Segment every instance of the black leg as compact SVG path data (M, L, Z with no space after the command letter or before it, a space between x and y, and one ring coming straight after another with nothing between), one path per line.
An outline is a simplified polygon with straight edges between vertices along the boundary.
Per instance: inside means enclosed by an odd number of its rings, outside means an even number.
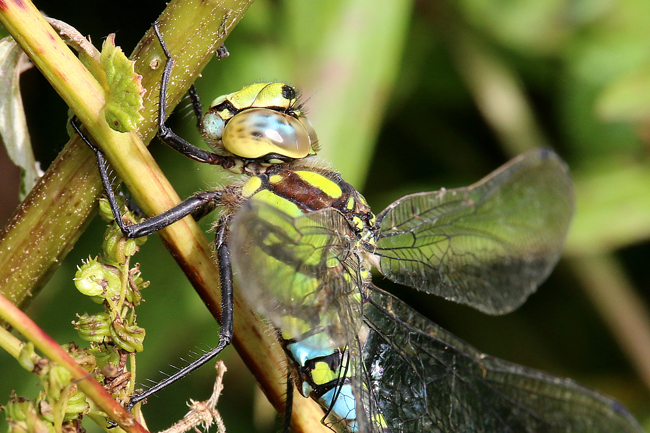
M175 133L165 124L166 114L166 99L167 87L170 80L173 66L173 60L163 40L158 27L158 23L154 23L153 26L154 31L160 43L166 59L161 82L158 110L159 137L163 142L184 155L190 158L200 162L223 166L225 168L229 168L234 165L232 158L227 158L199 148L186 141ZM196 114L197 110L192 94L197 94L190 90L190 97L192 98L193 108ZM202 116L201 114L196 116L199 120ZM198 108L200 111L200 102L198 102Z
M192 84L189 89L188 94L189 94L193 111L197 119L197 128L201 131L202 125L202 117L203 119L202 105L194 84Z
M202 105L194 84L192 84L189 89L188 92L190 98L193 111L197 120L197 127L200 131L202 127L203 112ZM216 51L215 55L218 61L229 56L229 52L223 43ZM163 41L160 37L158 33L156 33L159 37L160 42L164 52L167 56L167 59L169 59L169 54ZM156 22L153 27L157 28ZM166 85L165 88L166 91Z
M188 198L178 205L156 216L137 224L120 227L125 235L130 238L135 238L149 235L158 231L180 220L190 214L197 219L196 215L203 217L212 210L221 204L222 191L217 190L198 193ZM210 210L207 212L203 209Z
M285 407L284 424L283 433L290 433L293 401L293 383L291 373L288 369L287 374L287 381L286 390Z
M81 131L78 124L77 125L78 120L75 116L71 118L70 123L75 131L90 148L95 153L99 169L100 177L102 181L108 201L117 224L125 235L128 237L128 234L126 230L126 226L123 221L120 209L117 203L111 182L107 170L107 161L103 153L94 145L90 141Z
M222 204L222 191L209 191L196 194L168 211L137 224L127 226L124 222L107 171L107 161L104 154L80 130L77 119L73 117L71 124L75 130L96 155L102 182L116 222L127 237L134 238L149 235L189 215L197 219L205 215ZM186 376L196 369L213 359L232 341L233 331L233 283L230 253L228 246L228 225L231 217L227 215L220 219L215 240L220 271L222 307L222 322L218 345L171 376L141 394L134 396L126 408L129 409L151 395ZM167 59L164 67L160 93L159 112L159 135L164 142L181 153L197 161L220 165L225 168L232 168L237 162L236 158L225 157L197 148L174 133L165 124L166 89L170 79L173 62L160 34L157 23L153 27ZM200 103L193 86L190 95L199 123L202 116Z
M127 238L135 238L149 235L158 231L163 228L168 226L191 214L197 219L206 215L220 205L222 192L220 191L209 191L198 193L184 201L180 204L159 215L148 219L138 224L130 225L126 225L123 220L109 177L107 170L107 162L103 153L89 141L87 137L80 130L75 118L72 118L71 123L76 132L95 153L98 163L100 175L112 212L118 225Z
M234 318L233 282L232 267L230 256L230 250L228 246L228 233L230 220L232 215L230 214L221 217L217 225L217 231L215 241L220 274L221 290L222 317L219 341L220 345L225 342L224 347L231 342L233 334Z
M204 201L203 205L192 212L191 214L195 221L198 221L212 212L219 206L222 204L221 197L214 200L208 200ZM195 194L194 198L202 194L206 194L210 195L215 193L209 192ZM223 191L218 191L219 194L223 194Z
M232 341L233 329L233 311L234 307L233 296L233 288L232 271L230 257L230 252L227 244L229 215L221 218L217 226L217 232L215 241L216 245L220 271L222 314L221 327L218 345L171 376L158 383L144 392L133 397L127 406L128 411L136 404L142 401L162 389L183 378L198 368L202 366L214 358Z

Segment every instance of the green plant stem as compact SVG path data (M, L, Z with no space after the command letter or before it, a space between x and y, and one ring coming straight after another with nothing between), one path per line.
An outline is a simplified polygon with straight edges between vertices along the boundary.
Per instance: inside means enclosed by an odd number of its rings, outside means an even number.
M0 347L9 353L10 355L16 359L18 359L20 352L25 344L11 334L8 330L3 327L0 327Z
M0 315L3 319L24 336L28 337L31 342L50 360L68 369L84 393L90 398L104 411L116 420L123 429L131 433L143 433L148 431L134 421L133 416L114 400L108 392L64 351L57 342L50 337L41 329L23 312L4 297L0 295Z
M26 206L20 208L0 238L0 279L3 293L10 292L14 303L23 305L29 288L42 284L55 267L55 263L63 258L78 236L65 234L70 230L79 232L90 213L99 190L96 165L90 152L73 139L48 171L47 177L31 193ZM144 120L137 133L121 134L111 130L101 116L100 110L78 109L77 105L86 103L85 98L92 98L93 108L103 102L103 95L85 93L71 100L71 107L97 142L101 145L116 172L120 175L137 201L149 215L157 214L177 204L180 200L139 138L150 139L156 131L155 110L163 61L162 53L150 29L131 56L136 62L136 71L143 76L142 83L146 90ZM169 106L176 104L207 62L211 54L241 17L249 4L250 0L202 2L196 0L171 2L161 16L161 29L175 62L174 76L168 94ZM276 409L283 411L286 377L286 357L275 339L249 306L236 293L235 304L235 337L234 344ZM220 301L218 272L205 236L190 217L162 231L161 237L213 314L220 317ZM20 21L13 16L28 13L41 15L34 9L27 12L10 2L0 3L0 20L22 45L36 44L43 49L22 46L25 51L39 58L50 49L59 50L58 46L48 46L47 41L22 38L22 33L42 34L45 39L59 39L57 35L35 27L48 26L41 18L32 20L29 27L11 24ZM307 399L295 399L293 409L293 431L329 431L319 422L323 412L316 403ZM57 72L79 61L73 56L54 64L43 61L36 62L59 90L61 77ZM23 266L31 278L22 280L20 285L10 284L15 274L22 274ZM43 200L57 201L60 196L68 197L56 207L43 205ZM29 233L38 227L39 238L34 244ZM93 191L82 196L76 194L78 189L88 189ZM79 176L89 180L83 184L72 183ZM62 182L70 182L74 189L70 191ZM59 219L57 213L65 213L66 219ZM53 238L59 245L49 246ZM35 257L34 250L44 252ZM66 174L65 180L61 180L60 173ZM73 158L78 154L84 158Z
M15 304L24 308L31 298L49 278L59 261L63 259L80 234L93 210L93 203L100 191L97 174L92 171L93 154L83 147L77 139L65 148L14 214L0 235L0 292ZM78 107L78 114L85 119L98 116L104 103L103 91L95 79L90 75L30 2L3 1L0 5L0 21L48 79L67 103Z
M121 279L121 290L118 304L116 310L118 314L122 315L121 311L126 297L127 287L129 283L129 271L130 257L127 256L125 260L124 264L121 265L120 273ZM123 318L127 320L129 318Z

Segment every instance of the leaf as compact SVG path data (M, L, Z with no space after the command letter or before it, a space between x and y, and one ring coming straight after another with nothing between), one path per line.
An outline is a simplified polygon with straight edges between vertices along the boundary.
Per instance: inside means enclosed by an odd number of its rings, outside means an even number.
M102 47L100 62L105 73L108 90L106 104L104 108L106 120L112 129L122 132L127 132L135 129L137 125L143 118L140 112L143 108L142 97L145 91L141 84L142 77L134 72L134 62L129 60L120 48L115 46L115 35L111 34L107 38Z
M21 183L19 197L21 202L42 174L39 163L35 161L27 126L19 85L20 73L31 66L22 50L11 37L6 37L0 40L0 135L12 162L21 168Z

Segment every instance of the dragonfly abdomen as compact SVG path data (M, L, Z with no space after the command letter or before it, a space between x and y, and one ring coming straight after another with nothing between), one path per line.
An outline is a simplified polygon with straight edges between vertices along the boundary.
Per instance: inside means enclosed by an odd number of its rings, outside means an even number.
M353 432L358 431L356 408L356 403L349 377L348 353L346 349L336 348L317 348L309 347L308 340L314 337L309 337L303 341L287 340L282 339L285 350L292 363L298 381L297 388L304 397L310 397L317 401L325 410L332 413L347 426L348 431Z

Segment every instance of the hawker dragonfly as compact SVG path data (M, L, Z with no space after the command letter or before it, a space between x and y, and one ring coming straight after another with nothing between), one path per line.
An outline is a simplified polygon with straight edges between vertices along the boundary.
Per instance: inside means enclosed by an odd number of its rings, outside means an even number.
M218 346L168 380L133 398L132 405L213 358L229 343L232 335L232 274L252 305L275 326L291 365L293 381L301 395L316 399L324 409L324 422L335 430L357 432L641 432L639 425L620 403L574 382L486 356L428 320L394 296L374 286L370 271L373 265L389 280L493 314L503 314L518 308L552 270L560 255L573 211L573 189L566 165L552 150L543 148L521 155L470 187L413 194L399 199L375 216L360 193L315 158L319 144L315 131L304 114L294 88L283 83L259 83L216 99L202 116L196 93L190 91L202 134L213 153L196 147L172 132L164 123L166 90L173 64L158 30L154 27L167 58L160 92L159 123L161 140L188 157L241 174L244 179L218 190L198 193L164 214L134 225L124 225L106 171L106 162L101 151L86 139L97 156L102 178L115 217L126 237L148 235L190 214L198 218L219 207L223 211L216 230L216 248L222 280L223 322Z

